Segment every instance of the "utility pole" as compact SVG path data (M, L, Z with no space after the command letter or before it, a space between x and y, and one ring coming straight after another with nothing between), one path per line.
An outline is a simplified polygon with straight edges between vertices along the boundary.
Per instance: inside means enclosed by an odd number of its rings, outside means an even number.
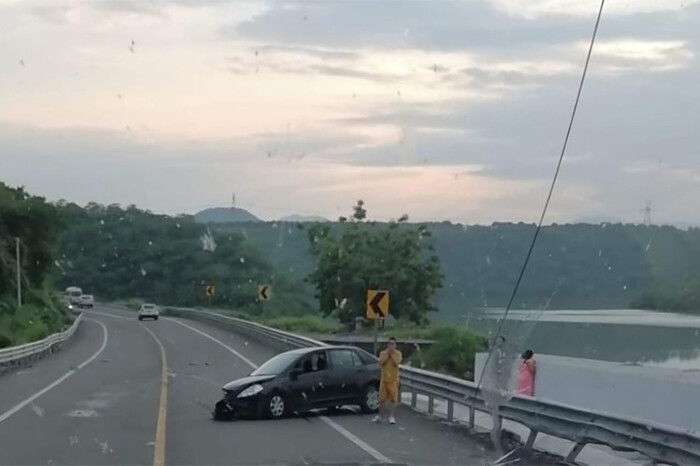
M16 266L17 288L17 297L18 307L22 306L21 280L20 252L20 238L16 236Z
M647 201L644 209L642 209L642 212L644 212L644 220L643 220L645 225L650 226L652 223L651 216L652 210L650 201Z

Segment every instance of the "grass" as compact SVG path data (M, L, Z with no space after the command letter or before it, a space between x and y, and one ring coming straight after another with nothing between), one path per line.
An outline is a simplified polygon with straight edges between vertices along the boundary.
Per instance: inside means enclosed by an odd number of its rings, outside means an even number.
M412 366L444 373L469 380L474 380L474 370L475 354L487 348L487 341L484 336L466 327L437 327L432 330L431 338L434 342L427 351L417 351L406 361Z
M289 331L297 331L313 333L329 334L338 333L343 330L343 326L339 322L321 317L316 315L307 314L302 316L282 316L258 320L265 325L282 330Z
M13 297L0 298L0 348L15 346L43 339L54 333L61 331L73 322L73 316L64 304L57 298L49 287L45 286L41 289L29 289L26 293L25 298L26 302L19 308Z

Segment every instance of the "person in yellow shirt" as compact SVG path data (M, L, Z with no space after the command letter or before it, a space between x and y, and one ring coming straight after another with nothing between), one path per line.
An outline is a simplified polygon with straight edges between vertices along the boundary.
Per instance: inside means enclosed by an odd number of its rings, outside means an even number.
M382 368L381 372L379 394L379 413L374 417L373 422L378 422L382 420L382 413L386 411L386 405L389 404L389 424L395 424L395 410L399 400L399 366L402 361L402 353L396 348L397 343L395 338L391 337L388 341L387 348L380 353L379 358L379 364Z

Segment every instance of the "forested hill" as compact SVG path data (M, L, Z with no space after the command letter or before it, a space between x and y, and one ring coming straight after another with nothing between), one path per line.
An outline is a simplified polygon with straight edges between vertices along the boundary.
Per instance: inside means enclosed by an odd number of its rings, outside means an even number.
M205 284L216 283L217 293L210 303L252 312L258 310L257 289L259 284L272 284L276 298L266 306L266 312L299 314L318 310L315 291L305 280L317 263L309 248L310 225L290 222L244 222L225 224L200 224L191 216L172 217L154 214L131 207L58 205L64 227L58 237L54 275L59 286L77 284L101 297L116 298L140 297L166 303L189 305L207 305L210 301L203 294ZM642 307L700 312L700 229L681 230L673 227L609 224L549 225L543 229L515 303L516 308L545 309L586 309ZM508 301L534 231L535 225L497 223L490 226L465 226L445 222L428 224L444 278L433 302L440 311L430 316L434 320L446 320L464 316L481 307L504 307ZM348 225L327 223L336 232ZM412 228L409 223L396 228Z
M692 291L700 288L700 229L680 230L674 227L612 224L547 225L542 231L515 303L518 308L574 309L627 308L632 305L694 311L700 309L700 302L693 301ZM477 307L505 307L512 290L534 231L535 225L499 223L488 226L466 226L442 222L429 225L445 277L443 288L437 292L435 302L440 310L432 319L461 316ZM221 232L237 232L255 243L272 264L295 277L299 284L314 266L314 259L309 251L307 232L295 224L282 222L263 222L211 226ZM685 292L690 302L676 302ZM343 227L335 223L335 229Z

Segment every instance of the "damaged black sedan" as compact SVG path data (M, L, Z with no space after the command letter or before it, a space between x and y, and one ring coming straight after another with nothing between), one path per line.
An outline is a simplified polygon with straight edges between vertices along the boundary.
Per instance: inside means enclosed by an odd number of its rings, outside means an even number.
M379 393L380 369L375 358L370 354L355 347L343 346L327 346L323 347L298 349L279 354L266 362L248 376L231 382L224 386L224 398L216 403L213 415L216 420L229 420L235 417L280 418L291 413L324 408L334 408L346 405L359 405L363 412L369 413L376 412L379 406Z

